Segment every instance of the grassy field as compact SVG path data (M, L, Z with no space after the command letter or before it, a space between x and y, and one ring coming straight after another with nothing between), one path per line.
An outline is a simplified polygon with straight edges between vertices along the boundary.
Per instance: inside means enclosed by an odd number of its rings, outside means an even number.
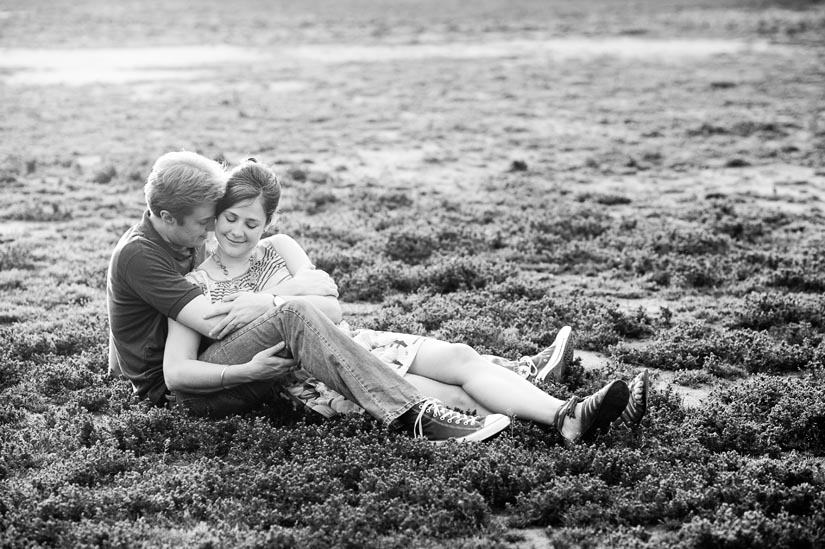
M610 547L825 547L825 247L825 4L815 1L419 1L60 2L0 0L0 530L0 547L420 547L481 548ZM321 420L277 403L251 416L206 422L136 402L127 383L106 375L105 276L110 249L143 210L142 186L155 157L183 148L234 164L250 154L276 167L285 187L276 230L293 235L336 281L351 325L428 334L513 358L542 349L565 323L577 333L576 361L563 380L543 387L563 399L648 367L656 378L651 409L639 429L618 428L596 443L567 449L555 431L515 419L512 428L489 444L435 446L384 430L369 418Z

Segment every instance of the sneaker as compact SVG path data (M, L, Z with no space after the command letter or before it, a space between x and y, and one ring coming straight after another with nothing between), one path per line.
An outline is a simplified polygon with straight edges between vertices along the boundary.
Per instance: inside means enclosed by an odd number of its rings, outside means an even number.
M414 436L426 438L431 441L439 443L452 439L460 442L469 441L484 441L498 434L510 424L510 420L507 416L500 414L493 414L483 417L471 415L448 408L442 403L435 399L429 399L417 404L398 419L406 425L412 425Z
M529 368L529 374L525 376L530 382L543 381L549 376L556 381L560 381L567 366L573 360L573 345L572 330L570 326L564 326L559 332L551 345L533 357L525 357L519 362L527 367L522 368L519 373Z
M629 386L630 394L630 398L627 405L620 418L617 422L622 421L628 425L633 426L638 425L641 421L647 410L648 406L649 382L649 374L647 369L645 369L633 379Z
M608 433L612 423L619 418L626 407L630 397L630 390L624 381L618 380L610 383L597 392L582 401L579 397L573 396L558 409L554 418L554 424L559 433L563 433L564 422L568 417L576 419L576 406L580 401L582 405L580 411L581 431L570 439L565 439L569 446L580 441L588 442L594 440L598 435Z

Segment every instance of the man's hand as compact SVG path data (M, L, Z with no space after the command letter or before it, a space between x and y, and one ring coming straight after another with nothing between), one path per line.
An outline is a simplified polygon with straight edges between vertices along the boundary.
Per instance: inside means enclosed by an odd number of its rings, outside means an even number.
M221 339L227 335L255 320L272 309L273 305L273 296L269 294L245 292L225 296L222 303L215 304L211 312L203 317L207 319L225 315L209 333L208 336L213 339Z
M297 362L293 357L285 358L276 355L290 354L285 349L285 343L281 342L254 355L249 364L252 368L252 374L255 379L263 381L277 380L283 377L292 371L297 367Z

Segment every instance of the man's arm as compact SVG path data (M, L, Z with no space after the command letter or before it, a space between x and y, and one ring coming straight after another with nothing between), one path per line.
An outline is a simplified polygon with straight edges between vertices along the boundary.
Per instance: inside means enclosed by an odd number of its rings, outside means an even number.
M197 352L200 341L200 334L176 321L169 319L169 329L164 354L163 370L165 383L170 390L202 394L212 393L246 383L279 379L295 368L297 362L292 358L282 358L274 355L286 347L283 342L263 350L255 355L249 362L235 365L215 364L197 360Z
M175 269L167 252L153 242L133 243L122 251L121 260L123 266L120 271L126 285L144 302L168 318L176 319L201 334L215 338L222 337L233 330L245 325L273 309L275 305L272 295L257 294L250 292L241 293L232 302L213 306L197 285L187 279ZM230 324L232 329L223 329Z
M110 329L109 334L108 374L112 377L119 378L123 375L118 358L114 342L114 337Z
M231 296L231 301L213 305L206 296L202 295L196 297L185 306L181 310L175 320L181 323L202 335L215 339L219 339L265 314L271 311L277 306L283 303L282 299L263 293L242 292Z

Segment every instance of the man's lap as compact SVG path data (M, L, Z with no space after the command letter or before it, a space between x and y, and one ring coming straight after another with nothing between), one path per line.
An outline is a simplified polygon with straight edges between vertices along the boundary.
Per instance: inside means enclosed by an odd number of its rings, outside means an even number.
M279 388L276 382L252 382L228 389L213 393L205 394L188 393L180 391L175 391L175 406L180 406L196 416L218 418L236 414L242 414L256 409L265 403L277 398Z

